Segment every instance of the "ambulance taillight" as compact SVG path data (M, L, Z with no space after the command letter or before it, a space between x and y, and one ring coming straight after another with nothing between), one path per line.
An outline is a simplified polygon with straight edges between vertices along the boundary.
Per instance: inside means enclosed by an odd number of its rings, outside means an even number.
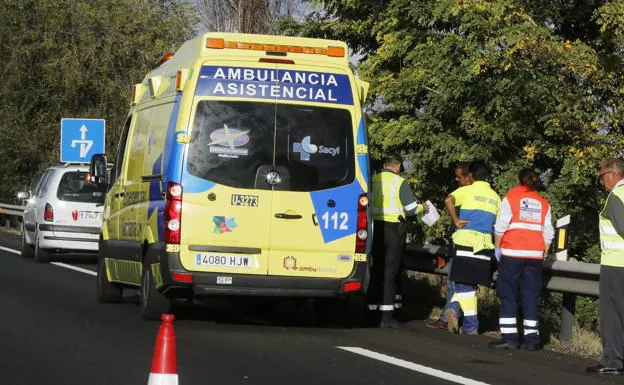
M355 253L366 253L366 242L368 238L368 216L367 211L369 200L366 194L361 194L358 199L357 224Z
M164 241L168 244L179 244L181 236L181 223L182 201L182 187L180 184L169 182L167 186L166 198L164 214Z

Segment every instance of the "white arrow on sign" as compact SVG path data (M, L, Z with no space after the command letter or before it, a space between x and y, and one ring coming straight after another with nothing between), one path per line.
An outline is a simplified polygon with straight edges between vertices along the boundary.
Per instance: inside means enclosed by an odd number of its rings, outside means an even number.
M86 138L86 134L88 131L87 127L83 124L80 129L81 135L81 139L79 140L72 140L71 147L75 148L76 144L80 144L80 157L85 159L94 142L93 140L87 140Z

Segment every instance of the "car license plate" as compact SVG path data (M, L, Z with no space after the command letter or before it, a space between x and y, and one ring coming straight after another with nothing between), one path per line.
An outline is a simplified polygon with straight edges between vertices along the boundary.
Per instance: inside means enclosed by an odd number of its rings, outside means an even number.
M102 218L102 213L98 212L84 211L80 211L79 214L79 219L84 220L101 220Z
M228 255L198 253L200 254L196 254L196 265L201 266L227 267L240 268L254 268L254 258L250 256Z

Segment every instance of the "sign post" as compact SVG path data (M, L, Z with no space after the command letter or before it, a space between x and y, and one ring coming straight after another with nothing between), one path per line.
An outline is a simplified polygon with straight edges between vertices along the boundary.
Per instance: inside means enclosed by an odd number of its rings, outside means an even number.
M61 154L60 161L66 163L89 163L93 154L103 154L105 151L105 119L81 119L63 118L61 121Z

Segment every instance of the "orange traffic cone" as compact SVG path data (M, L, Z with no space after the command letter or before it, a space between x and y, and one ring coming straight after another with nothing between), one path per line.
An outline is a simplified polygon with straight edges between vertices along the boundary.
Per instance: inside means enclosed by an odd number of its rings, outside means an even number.
M175 331L173 326L173 322L175 318L173 314L162 314L161 318L162 322L158 332L155 345L151 371L149 378L148 385L178 385L177 365L176 356L176 342Z

